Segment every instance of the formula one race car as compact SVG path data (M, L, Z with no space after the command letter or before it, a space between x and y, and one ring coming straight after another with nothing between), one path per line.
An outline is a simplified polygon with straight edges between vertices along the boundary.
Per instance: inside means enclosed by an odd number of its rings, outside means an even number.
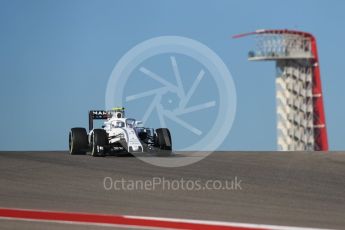
M125 118L125 113L124 108L115 108L109 111L97 110L89 111L89 132L88 134L85 128L72 128L69 133L69 150L70 154L85 154L90 151L92 156L103 156L107 153L118 152L136 153L149 152L156 153L171 154L172 150L172 144L170 131L166 128L159 128L155 130L152 128L144 128L142 122L131 118ZM93 128L94 120L106 120L101 128Z

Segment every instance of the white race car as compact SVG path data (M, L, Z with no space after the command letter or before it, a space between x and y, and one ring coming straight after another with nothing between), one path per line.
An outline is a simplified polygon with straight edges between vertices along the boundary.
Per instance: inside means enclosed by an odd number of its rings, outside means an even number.
M71 129L69 133L69 150L70 154L85 154L90 151L92 156L103 156L107 153L120 152L136 153L147 152L169 154L172 152L172 144L170 131L166 128L160 128L156 129L143 127L143 123L132 118L125 118L125 113L124 108L115 108L109 111L99 110L89 111L89 132L88 134L85 128L76 127ZM101 128L93 128L94 121L99 119L106 120Z

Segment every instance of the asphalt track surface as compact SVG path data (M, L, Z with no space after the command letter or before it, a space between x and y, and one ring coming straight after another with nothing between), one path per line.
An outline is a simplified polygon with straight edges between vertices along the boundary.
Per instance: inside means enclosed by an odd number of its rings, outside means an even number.
M345 153L339 152L322 153L318 152L215 152L201 161L188 166L176 168L165 168L150 165L134 157L120 157L112 156L95 158L81 155L72 156L65 152L0 152L0 207L76 212L81 212L179 218L279 225L322 228L345 229ZM241 181L240 188L227 190L190 190L186 189L170 190L159 187L150 190L140 189L132 191L124 190L104 189L104 177L115 179L152 181L153 177L163 178L168 181L181 180L201 181L201 185L209 180L230 181L236 178ZM110 229L106 227L70 226L54 223L42 223L0 219L0 229ZM194 153L182 153L192 157Z

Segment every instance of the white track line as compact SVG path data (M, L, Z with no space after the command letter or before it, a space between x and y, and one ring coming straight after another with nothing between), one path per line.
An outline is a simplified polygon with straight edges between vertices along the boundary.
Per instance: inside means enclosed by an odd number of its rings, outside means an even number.
M283 226L275 225L257 224L241 223L235 222L213 221L198 220L190 219L168 218L156 217L134 216L128 215L126 215L123 217L136 219L151 220L163 221L178 222L188 223L201 224L219 226L239 227L250 228L266 229L283 230L332 230L330 229L313 228L303 227Z

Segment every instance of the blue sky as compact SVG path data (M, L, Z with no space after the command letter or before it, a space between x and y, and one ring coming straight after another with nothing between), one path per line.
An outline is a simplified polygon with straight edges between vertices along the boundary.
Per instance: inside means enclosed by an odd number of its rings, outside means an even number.
M274 63L270 62L252 63L247 61L247 53L254 43L253 39L232 40L231 36L238 33L252 31L263 28L304 30L312 33L317 37L319 52L330 150L345 150L345 92L344 88L345 82L343 66L345 49L343 43L345 39L345 2L340 0L322 1L301 0L279 1L274 0L252 1L137 1L39 0L0 0L0 110L0 150L67 150L67 136L69 128L75 126L87 126L87 111L92 108L101 109L105 107L105 92L110 75L115 65L127 51L137 44L151 38L170 35L186 37L199 41L214 51L224 62L232 74L237 94L237 110L232 129L219 149L226 150L276 150L275 86L274 82L275 70ZM127 114L141 114L139 107L127 108ZM177 139L181 146L186 139ZM208 92L206 89L203 94L206 99Z

